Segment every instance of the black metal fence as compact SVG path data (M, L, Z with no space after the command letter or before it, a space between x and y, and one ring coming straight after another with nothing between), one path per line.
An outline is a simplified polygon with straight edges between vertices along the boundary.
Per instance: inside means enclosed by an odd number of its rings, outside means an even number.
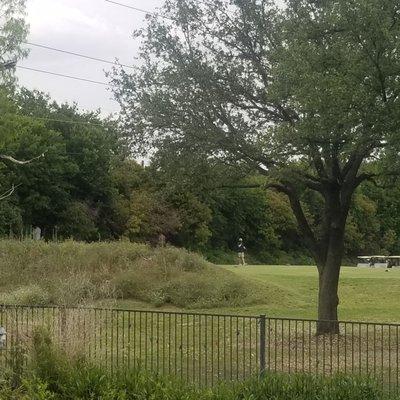
M55 342L71 354L84 354L95 363L105 365L110 372L139 366L147 370L167 375L173 375L192 383L210 385L222 380L242 380L264 372L307 373L328 376L340 373L373 377L392 393L398 393L400 388L399 352L399 333L400 325L352 322L340 322L340 335L316 336L317 320L270 318L263 316L244 316L90 308L0 306L0 326L8 333L3 348L0 328L0 364L13 355L13 349L16 345L29 348L35 330L39 327L45 327Z

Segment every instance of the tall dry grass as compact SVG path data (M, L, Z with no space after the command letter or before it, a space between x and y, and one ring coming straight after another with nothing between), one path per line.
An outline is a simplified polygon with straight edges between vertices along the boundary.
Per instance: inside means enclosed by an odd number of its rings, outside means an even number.
M230 305L255 303L260 296L254 286L230 273L209 263L199 255L184 250L171 247L155 249L144 245L127 242L97 243L88 244L70 241L62 243L52 243L29 241L18 241L2 240L0 244L0 303L10 304L37 305L55 304L60 305L71 305L86 304L101 299L133 299L143 301L158 306L169 304L187 308L205 307L209 308Z

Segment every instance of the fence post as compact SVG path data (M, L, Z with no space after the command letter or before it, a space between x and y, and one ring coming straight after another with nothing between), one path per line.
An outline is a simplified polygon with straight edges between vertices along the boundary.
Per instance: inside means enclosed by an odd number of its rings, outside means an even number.
M61 345L64 350L67 348L67 341L68 335L66 330L67 328L67 321L66 308L64 307L58 307L60 323L59 329L60 331Z
M260 350L260 377L261 377L265 374L266 368L266 315L261 315L259 316L260 328L260 344L259 342Z

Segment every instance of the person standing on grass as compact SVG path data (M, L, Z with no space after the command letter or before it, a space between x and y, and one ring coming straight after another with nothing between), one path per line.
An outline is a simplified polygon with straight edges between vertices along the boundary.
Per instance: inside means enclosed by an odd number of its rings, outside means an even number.
M243 239L241 238L239 238L237 248L238 253L239 265L246 265L245 258L246 247L244 246Z

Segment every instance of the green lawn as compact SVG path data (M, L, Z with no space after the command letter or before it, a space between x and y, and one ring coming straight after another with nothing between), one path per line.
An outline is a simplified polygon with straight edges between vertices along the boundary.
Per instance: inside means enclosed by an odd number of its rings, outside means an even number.
M239 267L223 266L217 268L224 268L237 274L244 279L254 282L255 290L261 291L260 296L264 300L253 306L222 308L207 310L194 310L197 311L209 311L213 313L228 313L252 315L264 314L276 317L309 318L316 318L317 296L317 272L315 267L307 266L253 266ZM400 322L400 269L394 269L388 272L383 269L375 269L343 267L341 271L339 318L343 320L387 322ZM148 304L134 301L120 301L114 306L130 308L155 308ZM170 310L170 306L161 309Z
M258 265L245 267L221 266L215 268L223 268L234 273L247 280L254 282L255 290L261 292L258 297L266 300L250 306L216 308L204 310L193 310L197 312L208 311L214 313L240 314L253 315L265 314L272 317L309 318L316 319L318 287L317 271L315 267L307 266L290 266ZM339 291L340 302L339 309L339 318L343 321L353 321L400 322L400 268L385 273L385 269L378 269L342 267ZM132 300L103 301L96 305L102 305L135 309L154 309L154 305ZM180 311L180 309L172 306L164 306L160 310L169 310Z
M270 316L316 318L317 287L318 288L316 268L307 266L249 266L245 267L223 267L239 275L245 279L250 279L262 285L265 295L265 303L240 309L220 310L258 314L263 312ZM343 267L341 274L339 294L340 299L339 318L343 320L357 320L387 322L400 322L400 269L394 269L387 272L383 269L378 269Z

